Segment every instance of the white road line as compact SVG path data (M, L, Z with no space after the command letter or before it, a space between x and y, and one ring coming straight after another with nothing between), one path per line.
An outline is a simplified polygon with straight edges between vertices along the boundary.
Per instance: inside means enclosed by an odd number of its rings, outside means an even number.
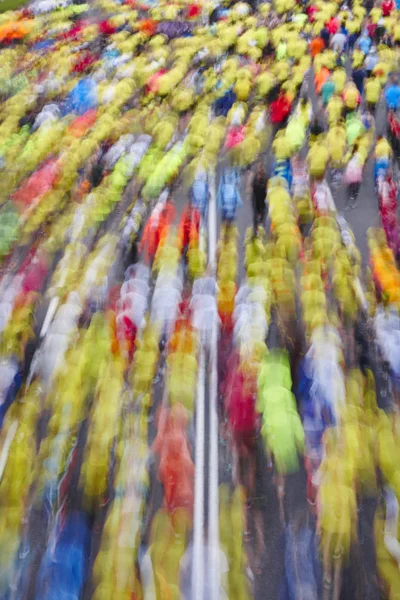
M40 334L40 338L44 338L46 335L48 330L57 310L59 303L59 298L60 297L56 296L51 301L48 309L46 315Z
M203 600L204 575L204 457L205 435L205 359L204 347L202 347L200 351L197 385L196 410L196 440L195 463L195 484L194 517L193 554L192 587L193 596L193 600Z
M209 503L208 540L212 555L209 559L211 560L211 566L208 570L211 577L210 587L211 591L210 600L218 600L220 596L219 539L219 509L218 464L218 417L217 412L218 390L218 374L217 370L218 350L217 346L218 340L218 325L215 321L212 331L210 354L209 397L209 441ZM217 216L215 172L210 174L210 195L208 211L208 220L209 260L214 275L216 266L217 234Z
M209 471L209 543L212 551L211 562L212 567L209 571L211 578L211 600L218 600L220 596L220 569L219 560L220 556L219 547L219 503L218 458L218 426L217 403L218 394L217 353L217 323L213 327L211 344L212 344L210 357L211 363L210 382L209 387L210 401L209 405L210 413L209 417L210 429Z
M18 421L14 420L11 424L8 431L3 447L0 457L0 481L1 481L6 466L9 453L11 445L16 433L18 426Z
M209 261L214 271L216 267L216 259L217 237L217 217L216 194L216 186L215 173L210 171L209 176L209 186L210 194L208 210L208 223Z

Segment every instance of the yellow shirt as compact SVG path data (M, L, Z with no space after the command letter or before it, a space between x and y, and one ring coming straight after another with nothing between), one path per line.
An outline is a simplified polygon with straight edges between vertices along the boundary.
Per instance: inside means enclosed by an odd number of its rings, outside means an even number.
M294 58L298 60L307 53L307 42L301 39L297 39L289 42L287 46L287 53L290 58Z
M358 22L353 20L348 20L346 23L346 27L350 35L351 34L355 33L360 30L360 26Z
M390 16L385 18L384 19L384 24L386 29L389 34L392 34L394 27L394 26L396 22L396 18L394 16Z
M358 105L359 93L355 85L351 85L351 86L346 87L343 94L346 107L350 109L356 109Z
M393 32L393 36L395 41L399 41L400 39L400 22L398 22L394 25Z
M241 78L241 79L237 81L235 85L234 90L239 101L247 101L251 88L251 84L247 79Z
M336 163L342 162L344 157L346 145L346 133L344 128L339 126L335 126L330 129L328 133L327 137L331 159Z
M354 492L350 487L334 480L323 482L320 487L320 507L321 505L320 517L322 532L342 534L344 536L341 540L343 544L350 542L351 522L355 519L357 504ZM344 551L347 552L349 548L345 546Z
M309 166L309 171L311 176L322 176L326 168L327 164L329 160L329 153L327 149L324 145L320 144L314 144L310 150L308 154L307 159Z
M365 93L367 102L376 104L379 100L381 92L381 85L378 79L374 78L370 78L366 81L365 88Z
M287 158L290 154L291 149L289 141L287 140L285 136L279 136L274 139L272 146L273 151L277 160L281 160Z
M335 91L340 94L342 93L347 78L345 69L343 68L338 68L333 71L331 78L335 85Z
M375 7L370 11L370 16L374 24L377 24L382 15L382 11L381 8Z
M384 138L383 138L377 142L375 149L375 154L376 158L385 159L385 158L389 158L392 154L392 150L390 145L386 139Z
M327 105L328 120L330 124L336 122L341 119L343 108L343 103L342 99L338 96L333 96L329 101Z
M256 83L257 83L258 90L261 96L267 95L268 93L276 83L276 77L269 71L260 74L257 79Z

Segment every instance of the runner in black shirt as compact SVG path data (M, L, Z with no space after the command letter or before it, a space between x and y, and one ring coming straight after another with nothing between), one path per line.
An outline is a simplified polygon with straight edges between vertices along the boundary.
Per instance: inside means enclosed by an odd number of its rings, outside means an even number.
M254 233L256 234L258 225L261 224L263 225L265 221L266 211L266 191L267 179L265 171L261 163L259 163L254 174L252 181L252 202L254 225Z

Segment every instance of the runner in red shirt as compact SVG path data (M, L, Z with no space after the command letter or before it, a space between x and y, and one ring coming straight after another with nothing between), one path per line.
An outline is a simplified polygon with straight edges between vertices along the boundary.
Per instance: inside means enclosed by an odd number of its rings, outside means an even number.
M339 28L339 21L334 17L332 17L326 24L326 26L330 34L332 35L336 34Z
M273 124L278 125L284 125L290 113L291 108L292 104L286 95L282 92L280 92L277 99L271 103L270 108L270 119Z
M383 17L388 17L396 7L394 0L384 0L384 2L382 4L382 9Z
M238 479L238 483L245 485L250 496L253 493L255 484L255 438L258 425L258 417L255 407L256 387L256 382L246 375L244 371L240 367L232 379L226 402L226 407L228 415L229 426L232 438L234 471Z

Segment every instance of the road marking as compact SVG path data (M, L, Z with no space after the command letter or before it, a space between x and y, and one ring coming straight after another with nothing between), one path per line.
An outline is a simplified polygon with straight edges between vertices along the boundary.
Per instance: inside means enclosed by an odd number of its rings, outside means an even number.
M212 553L211 560L212 568L208 569L211 576L211 600L218 600L220 596L220 568L219 561L220 557L219 544L219 503L218 458L218 416L217 412L218 390L217 355L217 350L218 330L217 323L215 323L212 332L210 357L211 365L209 390L210 398L209 406L210 414L210 426L209 471L209 535L208 537Z
M211 562L212 568L208 569L211 579L211 600L218 600L220 596L220 571L219 560L220 556L219 541L219 508L218 453L218 415L217 411L218 393L218 374L217 370L218 350L218 323L215 321L212 331L210 354L209 395L209 438L210 442L209 453L209 502L208 539L211 550ZM217 227L216 182L214 173L210 173L210 194L208 214L208 224L209 260L214 276L216 271Z
M204 458L205 416L205 357L204 348L201 346L199 361L199 365L197 385L196 410L196 440L195 463L195 489L194 512L193 556L192 586L193 600L203 600L204 576Z
M57 296L51 300L40 334L40 338L44 338L46 335L48 330L57 310L59 302L59 297Z
M8 431L3 447L0 457L0 482L1 480L6 466L9 453L11 445L16 433L18 425L18 421L14 420L11 424Z
M216 259L217 237L217 214L216 191L216 181L214 172L210 172L209 175L210 186L209 187L210 196L209 198L208 215L209 259L209 261L214 272L216 268Z

